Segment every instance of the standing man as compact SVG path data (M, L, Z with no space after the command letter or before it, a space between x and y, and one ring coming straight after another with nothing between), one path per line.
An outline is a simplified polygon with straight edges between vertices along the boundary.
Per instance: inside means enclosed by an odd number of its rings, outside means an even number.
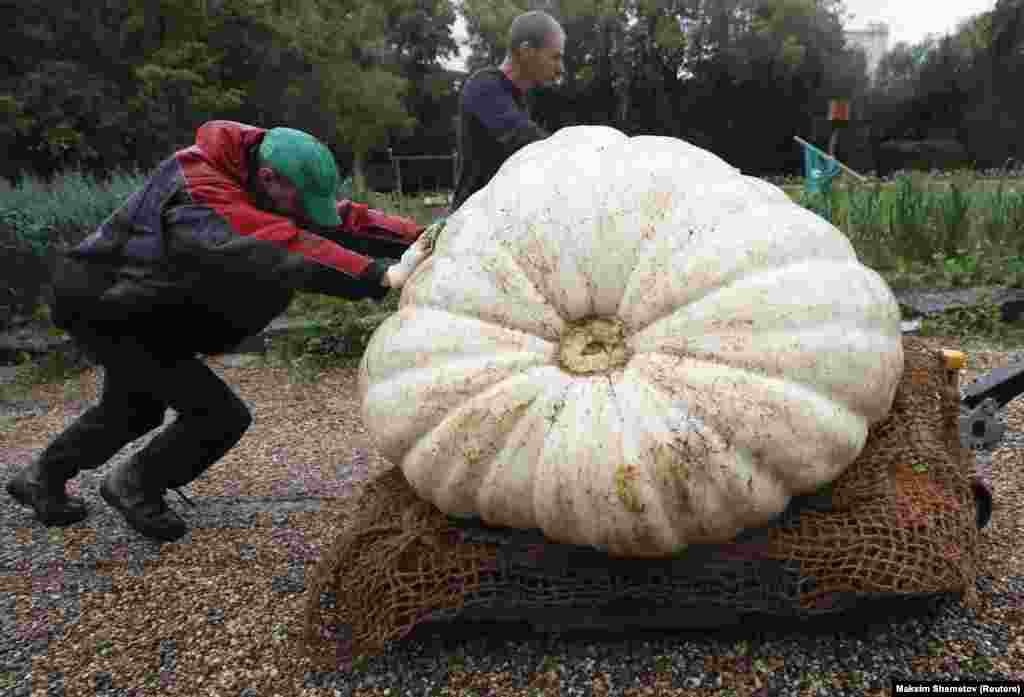
M102 399L49 444L39 458L8 482L7 490L18 503L34 508L37 519L47 525L68 525L88 515L81 499L67 496L64 484L81 470L98 468L129 443L162 426L168 406L178 418L134 456L108 474L100 488L101 496L142 535L169 542L187 533L185 522L163 501L166 489L182 487L198 477L237 443L252 421L246 405L196 354L221 354L260 330L287 308L296 289L350 298L383 298L391 287L400 287L426 255L419 225L335 199L339 178L331 151L310 135L290 128L266 129L228 121L211 121L198 128L196 143L165 160L142 186L92 234L61 258L55 271L52 316L105 371ZM357 254L326 238L365 237L373 225L393 228L405 254L397 265Z
M490 67L479 70L468 79L462 90L459 111L457 181L450 211L454 212L473 194L486 185L508 157L525 145L550 135L530 118L525 100L527 89L557 82L563 73L564 30L552 16L542 11L532 11L517 16L509 29L509 49L501 68Z

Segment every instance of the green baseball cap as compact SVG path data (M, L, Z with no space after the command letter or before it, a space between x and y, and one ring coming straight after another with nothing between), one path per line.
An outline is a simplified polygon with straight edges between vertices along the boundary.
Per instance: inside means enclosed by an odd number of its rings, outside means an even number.
M316 223L326 226L337 226L342 224L337 212L336 194L339 181L339 176L333 156L326 146L307 132L278 126L267 131L259 149L261 161L289 180L299 190L305 213Z

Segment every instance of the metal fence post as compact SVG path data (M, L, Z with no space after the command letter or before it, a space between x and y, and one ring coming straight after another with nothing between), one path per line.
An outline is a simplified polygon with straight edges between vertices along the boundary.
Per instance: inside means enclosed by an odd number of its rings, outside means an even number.
M396 187L399 196L403 196L399 161L393 156L393 150L390 146L388 149L389 156L392 162L396 178Z

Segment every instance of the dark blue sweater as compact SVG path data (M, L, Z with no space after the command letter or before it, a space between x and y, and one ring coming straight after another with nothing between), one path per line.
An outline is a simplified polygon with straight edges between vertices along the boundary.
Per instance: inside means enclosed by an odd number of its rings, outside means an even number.
M451 210L455 211L474 193L486 185L508 157L527 144L548 137L549 133L532 121L525 100L525 96L499 68L492 67L479 70L471 76L463 87L460 99L459 122L457 137L458 151L458 175Z

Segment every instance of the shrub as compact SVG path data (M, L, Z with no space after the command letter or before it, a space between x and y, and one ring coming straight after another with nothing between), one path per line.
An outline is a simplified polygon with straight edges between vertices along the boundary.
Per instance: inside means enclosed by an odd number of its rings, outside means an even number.
M0 247L4 252L0 269L0 322L14 314L29 314L45 296L53 255L63 245L74 245L104 221L126 197L143 183L144 175L138 172L115 172L104 182L74 169L57 175L50 183L33 175L24 175L17 185L0 187Z

